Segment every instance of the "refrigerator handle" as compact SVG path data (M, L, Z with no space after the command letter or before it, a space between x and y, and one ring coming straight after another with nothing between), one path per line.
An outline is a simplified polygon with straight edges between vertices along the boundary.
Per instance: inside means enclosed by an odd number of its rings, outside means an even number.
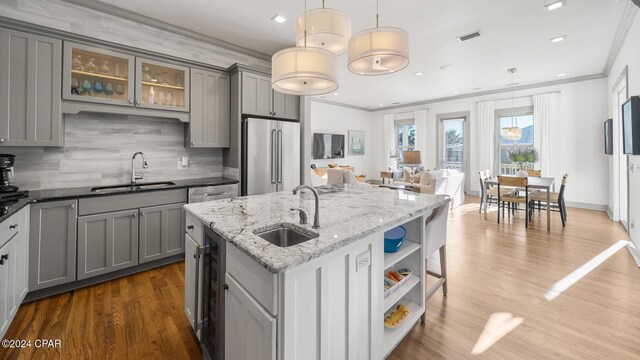
M283 152L282 131L280 128L277 133L278 147L277 145L278 151L278 168L277 177L278 175L277 182L282 184L283 180L282 170L283 162Z
M271 130L271 182L272 184L276 184L277 163L276 154L277 152L276 129Z

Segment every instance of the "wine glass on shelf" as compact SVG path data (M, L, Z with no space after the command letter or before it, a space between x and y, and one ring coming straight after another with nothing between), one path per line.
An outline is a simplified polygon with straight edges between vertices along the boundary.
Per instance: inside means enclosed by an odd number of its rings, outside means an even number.
M166 100L165 93L164 91L159 91L158 93L157 102L155 103L162 105L164 105Z
M115 93L120 96L121 96L125 93L125 89L124 84L120 83L117 83L115 87Z
M77 54L73 57L72 66L72 68L73 70L82 71L84 70L83 59L81 55Z
M110 82L106 82L104 88L104 92L109 98L114 92L114 88L112 83Z
M87 79L83 79L82 82L82 88L83 92L82 95L86 95L89 96L91 95L90 90L91 92L92 86L91 81Z
M80 94L79 93L80 84L77 77L72 77L71 80L71 94L76 95Z
M97 95L103 92L104 88L103 82L98 80L96 80L93 85L93 89Z
M95 63L95 59L91 57L86 65L86 69L88 72L95 73L96 67Z
M110 70L109 61L105 60L102 65L100 69L103 74L108 74Z

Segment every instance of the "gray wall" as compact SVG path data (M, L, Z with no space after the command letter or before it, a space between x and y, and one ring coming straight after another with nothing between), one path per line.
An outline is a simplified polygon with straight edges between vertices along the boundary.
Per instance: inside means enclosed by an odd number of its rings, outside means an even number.
M184 147L184 124L176 120L120 115L91 114L67 115L65 119L65 148L19 147L6 147L0 148L2 152L16 155L14 184L23 189L47 189L130 183L131 156L137 151L143 151L147 157L150 168L143 170L145 175L144 182L218 176L222 176L222 149L188 149ZM189 166L178 171L178 163L182 156L189 156ZM136 159L136 169L140 169L142 160Z

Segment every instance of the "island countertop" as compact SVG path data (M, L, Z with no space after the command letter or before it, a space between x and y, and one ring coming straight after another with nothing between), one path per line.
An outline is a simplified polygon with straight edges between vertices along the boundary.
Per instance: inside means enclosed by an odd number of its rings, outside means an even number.
M409 219L429 212L434 208L449 202L449 197L444 195L431 195L377 188L368 188L346 185L340 188L320 189L320 229L312 229L314 210L314 195L308 190L303 190L296 195L289 192L272 193L184 205L186 210L200 219L202 223L209 227L271 272L276 274L326 254ZM320 235L318 237L292 247L278 247L255 235L252 231L280 223L298 224L298 213L290 208L304 208L309 216L309 225L297 225Z

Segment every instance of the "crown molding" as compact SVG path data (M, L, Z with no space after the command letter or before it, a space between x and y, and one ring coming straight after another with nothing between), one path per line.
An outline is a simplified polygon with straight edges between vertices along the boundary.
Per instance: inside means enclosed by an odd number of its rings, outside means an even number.
M616 60L624 44L631 27L639 10L640 0L634 0L635 4L631 2L628 2L620 22L617 29L602 73L607 76L609 75Z
M173 33L220 47L232 51L257 58L262 60L271 61L271 56L263 53L222 40L214 37L193 31L162 21L154 19L138 13L126 10L116 6L99 1L93 0L62 0L62 1L111 15L155 28Z

